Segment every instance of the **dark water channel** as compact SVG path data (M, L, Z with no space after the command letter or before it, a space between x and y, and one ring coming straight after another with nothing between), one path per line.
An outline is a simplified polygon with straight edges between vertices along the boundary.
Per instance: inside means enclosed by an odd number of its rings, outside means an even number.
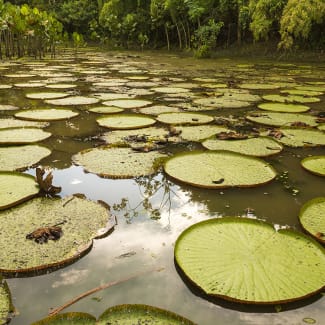
M51 307L60 306L72 298L98 285L123 278L151 268L164 267L164 271L151 273L99 292L69 307L66 311L83 311L98 316L108 307L120 304L135 303L147 304L167 309L184 316L201 325L234 324L304 324L303 318L310 317L316 320L316 324L325 324L325 299L321 294L308 300L282 307L282 311L277 313L273 306L265 307L245 306L220 300L209 301L194 289L183 281L175 266L173 254L174 243L181 231L196 222L217 216L245 216L249 207L255 216L275 224L286 225L301 230L297 217L303 204L314 197L325 196L324 178L309 173L301 167L300 160L310 155L325 155L324 147L298 149L286 147L281 153L265 159L272 164L279 174L288 171L288 178L284 182L278 179L266 185L253 188L212 190L199 189L173 181L161 172L151 176L132 179L105 179L91 173L84 172L83 167L72 165L71 156L84 149L91 148L101 143L97 136L108 130L98 126L95 119L100 115L87 111L87 106L69 107L80 112L79 116L70 120L53 122L45 129L54 135L41 143L52 150L52 154L41 161L41 165L53 167L54 184L62 187L61 196L82 192L89 199L105 201L112 207L126 197L129 202L129 211L111 209L118 222L113 232L106 238L95 241L91 252L70 266L40 276L7 279L18 314L10 321L12 325L24 325L45 317ZM221 59L200 61L168 54L144 53L98 53L91 51L79 54L77 58L62 52L56 60L42 61L38 66L36 61L16 61L16 65L0 64L5 70L0 70L1 84L12 84L39 80L46 83L63 82L76 84L77 88L70 90L56 90L41 88L22 88L0 89L0 104L16 105L20 108L45 107L43 100L27 99L24 94L39 91L66 91L86 96L101 92L134 93L137 98L150 100L157 105L178 103L182 98L173 98L152 92L142 94L148 87L129 87L123 82L115 86L99 89L92 85L104 78L123 79L134 76L146 76L151 81L158 84L168 84L199 83L193 92L207 91L196 78L214 78L221 83L236 80L255 82L263 79L287 82L325 81L325 63L292 64L286 65L275 62ZM153 206L160 208L161 216L155 220L141 204L144 192L154 184L162 187L149 199ZM255 109L256 103L246 108L220 109L202 112L214 116L232 116L238 118ZM202 148L199 143L174 144L164 150L168 152L185 151ZM324 111L324 94L319 103L308 104L314 112ZM5 77L10 73L32 73L36 75L33 79L12 77ZM280 93L276 90L249 90L255 94ZM15 111L0 111L0 117L13 115ZM26 172L34 175L36 169L30 168Z

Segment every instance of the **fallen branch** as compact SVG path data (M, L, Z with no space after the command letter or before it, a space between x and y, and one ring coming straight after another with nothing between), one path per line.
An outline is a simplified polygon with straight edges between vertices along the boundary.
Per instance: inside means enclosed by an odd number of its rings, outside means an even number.
M52 316L57 314L68 307L82 299L94 293L102 290L128 281L151 272L159 272L165 269L163 268L156 268L158 269L153 269L142 272L120 280L110 282L99 286L87 291L76 297L72 299L63 305L54 309L51 310L48 315Z

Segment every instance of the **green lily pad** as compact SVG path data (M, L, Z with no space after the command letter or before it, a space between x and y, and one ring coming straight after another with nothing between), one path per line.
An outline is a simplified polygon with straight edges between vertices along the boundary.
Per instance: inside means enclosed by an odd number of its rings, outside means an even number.
M44 101L49 104L61 106L63 106L88 105L95 104L99 102L99 99L90 97L78 96L72 96L68 97L59 99L48 100Z
M290 90L282 90L281 93L286 93L290 95L307 96L313 97L315 96L319 96L323 95L323 92L316 91L304 90L292 89L288 89Z
M311 238L291 229L283 229L276 231L272 225L262 221L245 218L227 217L204 221L191 226L180 235L175 245L175 258L177 263L187 277L207 294L229 300L243 303L264 304L275 304L295 301L315 294L324 288L325 278L325 251L323 247Z
M18 110L19 108L17 106L11 105L0 104L0 110L5 111Z
M202 144L204 147L210 150L227 150L251 156L264 157L273 155L281 152L283 148L281 144L274 140L267 137L258 137L256 138L251 138L240 140L220 140L216 138L212 138L205 140Z
M107 100L124 99L129 99L133 97L129 94L119 93L94 93L93 96L102 100L109 101Z
M47 148L41 146L35 145L27 145L23 146L0 147L0 171L10 171L21 170L34 165L44 158L50 155L51 151Z
M56 84L52 84L46 85L46 88L53 89L70 89L75 88L78 86L75 84L64 84L54 83Z
M325 146L325 133L321 131L312 129L298 128L280 128L280 130L284 136L279 139L280 142L288 146L295 147L299 147L320 146Z
M325 123L323 123L319 125L318 128L319 130L324 131L325 131Z
M276 174L275 170L268 164L262 160L232 152L224 151L196 151L192 152L178 154L168 159L164 166L165 172L172 177L178 180L191 185L204 188L246 187L250 187L264 184L269 182L275 178Z
M226 132L230 130L222 126L208 124L210 125L186 126L178 126L174 128L179 132L181 132L180 135L181 138L186 141L191 141L198 142L208 138L216 134L222 132Z
M294 95L285 96L277 94L269 94L271 95L267 95L263 96L263 99L266 100L274 102L289 103L310 103L319 102L320 100L319 98L315 97L310 97Z
M126 109L139 108L147 106L152 104L152 102L147 100L128 99L118 99L116 100L111 100L103 102L103 105L119 107L120 108Z
M102 177L113 178L130 178L152 174L156 172L157 166L156 160L166 156L154 151L144 153L135 151L129 148L114 148L103 146L96 148L82 151L72 157L72 159L75 164L83 166L86 171L97 174Z
M63 98L69 96L69 94L68 93L60 92L39 92L37 93L32 93L26 94L26 97L30 99L50 99Z
M4 84L0 85L0 90L9 89L10 89L14 86L10 85L7 85Z
M301 224L306 231L320 242L325 243L325 197L319 197L311 200L304 204L300 211L299 218Z
M51 133L42 130L38 128L18 128L0 129L0 144L24 144L38 142L46 139L50 137Z
M310 156L312 157L308 157L302 160L301 163L304 168L312 173L313 173L320 176L325 176L325 156Z
M110 114L119 113L124 111L124 109L112 106L98 106L100 107L95 107L88 110L91 112L101 114Z
M0 325L4 325L8 323L9 316L13 309L11 300L11 296L7 283L3 280L1 276L0 277Z
M277 89L281 87L275 83L274 84L262 83L243 83L239 85L239 87L244 89L259 90Z
M28 83L18 83L14 84L15 87L20 88L40 88L46 86L46 83L38 82L30 82Z
M28 120L51 121L56 121L68 119L75 117L79 115L79 113L66 109L29 109L31 110L27 110L21 111L15 114L15 117L22 119Z
M145 137L147 142L152 142L160 140L166 140L169 134L169 132L167 129L154 127L150 127L146 128L127 130L117 130L105 133L101 138L106 142L112 144L130 144L132 141L132 137Z
M158 115L164 113L175 113L183 111L180 108L176 107L167 106L163 105L158 105L156 106L152 106L141 108L140 107L139 112L143 114L154 115Z
M265 125L276 126L289 126L293 123L300 122L304 123L310 126L317 126L316 117L304 114L291 113L271 112L263 112L257 111L259 112L253 112L249 113L246 117L250 121Z
M296 86L295 89L300 90L312 91L321 92L325 92L325 86L320 84L318 85L306 85Z
M38 194L39 188L33 176L21 173L15 172L0 172L0 210L6 209L18 204L31 198Z
M0 118L0 129L17 128L30 127L39 128L43 128L48 126L50 124L46 122L42 122L26 121L20 120L13 118Z
M206 124L211 122L215 119L211 116L203 114L195 113L179 112L181 113L167 113L159 114L157 118L158 121L163 123L175 125L186 124L198 125L202 124Z
M161 93L172 94L185 93L190 91L191 90L187 88L177 87L155 87L157 88L152 88L153 91Z
M131 305L120 305L108 308L99 318L96 323L96 318L89 314L76 312L66 313L48 317L40 321L33 323L32 325L86 325L105 325L109 324L122 325L148 324L165 325L195 325L194 323L187 319L172 312L155 307L146 305L141 305L137 304Z
M75 312L70 312L68 313L58 314L56 315L47 317L39 321L33 323L30 325L95 325L96 323L96 318L93 316L87 313Z
M124 114L122 115L105 116L103 117L97 118L97 121L99 125L105 127L113 129L129 129L142 128L155 124L156 122L155 120L149 117L136 114Z
M0 272L7 274L14 273L27 273L63 266L74 261L82 256L90 250L94 238L105 236L112 227L109 223L109 216L107 207L99 203L75 196L62 199L36 198L18 206L1 212L0 215L2 226L2 238L0 256ZM30 234L39 228L52 226L59 225L63 232L61 237L56 240L49 240L41 244L26 238L26 235Z
M307 106L303 105L292 104L280 103L261 103L263 104L259 104L258 107L259 108L263 110L281 112L294 113L305 112L311 109Z
M114 324L119 325L148 324L167 325L195 325L194 323L187 319L172 312L155 307L144 305L135 304L133 305L121 305L112 307L108 309L99 317L98 321L98 325Z

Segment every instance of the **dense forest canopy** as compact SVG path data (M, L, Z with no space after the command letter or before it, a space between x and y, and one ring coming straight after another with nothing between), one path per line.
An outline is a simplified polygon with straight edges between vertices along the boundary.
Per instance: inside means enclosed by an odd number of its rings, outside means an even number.
M21 48L14 51L19 55L29 47L31 42L44 43L44 47L53 46L60 41L70 39L77 43L82 43L84 38L89 41L127 48L168 48L193 49L198 56L207 56L218 46L226 47L235 43L239 44L263 41L277 42L279 50L291 50L299 47L317 50L323 50L325 46L325 0L319 0L96 0L20 0L10 1L0 0L0 24L1 42L5 44L12 38L12 42L16 40Z

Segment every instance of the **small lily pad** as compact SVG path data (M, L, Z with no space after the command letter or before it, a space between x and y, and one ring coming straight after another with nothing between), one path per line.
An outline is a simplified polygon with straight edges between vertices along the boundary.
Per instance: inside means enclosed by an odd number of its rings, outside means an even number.
M270 156L278 153L282 151L283 147L278 142L267 137L259 137L255 138L251 138L240 140L220 140L216 138L211 138L206 140L202 143L204 147L210 150L227 150L247 155L251 156L262 157Z
M156 172L157 167L156 160L166 156L155 151L147 152L146 153L134 151L129 148L120 148L103 146L96 148L82 151L72 157L73 161L75 164L83 166L86 171L97 174L102 177L113 178L130 178L152 174Z
M195 113L179 112L181 113L167 113L159 114L157 118L157 120L163 123L175 125L186 124L198 125L202 124L206 124L211 122L215 119L212 116L203 114Z
M30 99L50 99L63 98L69 96L69 94L68 93L60 92L39 92L37 93L32 93L26 94L26 97Z
M0 172L0 210L4 210L29 199L39 193L39 188L33 176L21 173L15 172Z
M304 112L310 110L310 107L303 105L292 104L280 103L261 103L263 104L259 104L258 107L259 108L263 110L279 112L295 113Z
M321 100L320 99L316 97L312 97L293 95L285 96L277 94L269 94L271 95L267 95L263 96L263 99L266 100L274 102L289 103L311 103L318 102Z
M13 309L11 300L11 296L7 283L3 280L1 276L0 277L0 324L3 325L7 324L8 322L10 311L11 313Z
M207 294L229 300L243 303L262 304L274 304L290 302L308 297L322 290L325 282L325 251L323 247L309 237L290 229L275 230L273 225L257 220L246 218L227 217L209 220L198 223L185 230L178 238L175 245L175 260L187 278Z
M325 242L325 197L319 197L309 201L302 207L300 212L299 217L300 222L304 229L316 239L324 244Z
M268 164L262 160L232 152L224 151L195 151L191 152L178 154L168 159L164 166L165 172L172 177L178 180L191 185L204 188L247 187L261 185L269 182L275 178L276 174L275 170Z
M27 145L23 146L0 147L0 171L10 171L21 170L34 165L44 158L50 155L51 151L47 148L41 146L35 145Z
M265 125L276 126L289 126L294 123L299 122L304 123L310 126L317 126L316 117L305 114L290 113L272 112L262 112L253 112L249 113L246 117L250 121Z
M122 115L105 116L103 117L97 118L97 121L99 125L105 127L113 129L133 129L146 127L155 124L156 122L155 120L149 117L136 114L124 114Z
M278 141L288 146L295 147L303 147L324 146L325 144L325 133L321 131L312 129L298 128L279 128L283 135Z
M152 102L147 100L128 99L118 99L116 100L111 100L103 102L103 105L119 107L120 108L126 109L139 108L147 106L152 104Z
M18 273L28 273L40 270L49 269L55 267L61 267L76 260L88 252L92 245L93 239L101 237L107 234L112 227L109 223L109 216L107 207L99 203L75 196L62 199L57 198L53 199L49 198L35 198L18 206L1 212L0 215L2 226L2 237L0 256L0 271L5 274ZM26 236L38 229L55 225L60 226L63 234L59 239L40 244L32 240L27 239Z
M0 129L0 144L24 144L38 142L46 139L50 137L51 133L42 130L38 128L30 127L32 128L18 128Z
M312 173L313 173L320 176L325 176L325 156L310 156L312 157L308 157L302 160L301 163L303 167L304 168Z
M67 106L84 105L88 105L95 104L99 102L99 99L90 97L78 96L72 96L68 97L59 99L48 100L44 101L49 104L61 106Z
M146 324L167 325L195 325L194 323L187 319L172 312L155 307L146 305L133 304L135 305L121 305L112 307L108 309L99 317L98 321L98 325L114 324L121 325Z
M79 113L66 109L29 109L31 110L27 110L21 111L15 114L15 117L22 119L28 120L45 121L56 121L68 119L75 117L79 115Z

